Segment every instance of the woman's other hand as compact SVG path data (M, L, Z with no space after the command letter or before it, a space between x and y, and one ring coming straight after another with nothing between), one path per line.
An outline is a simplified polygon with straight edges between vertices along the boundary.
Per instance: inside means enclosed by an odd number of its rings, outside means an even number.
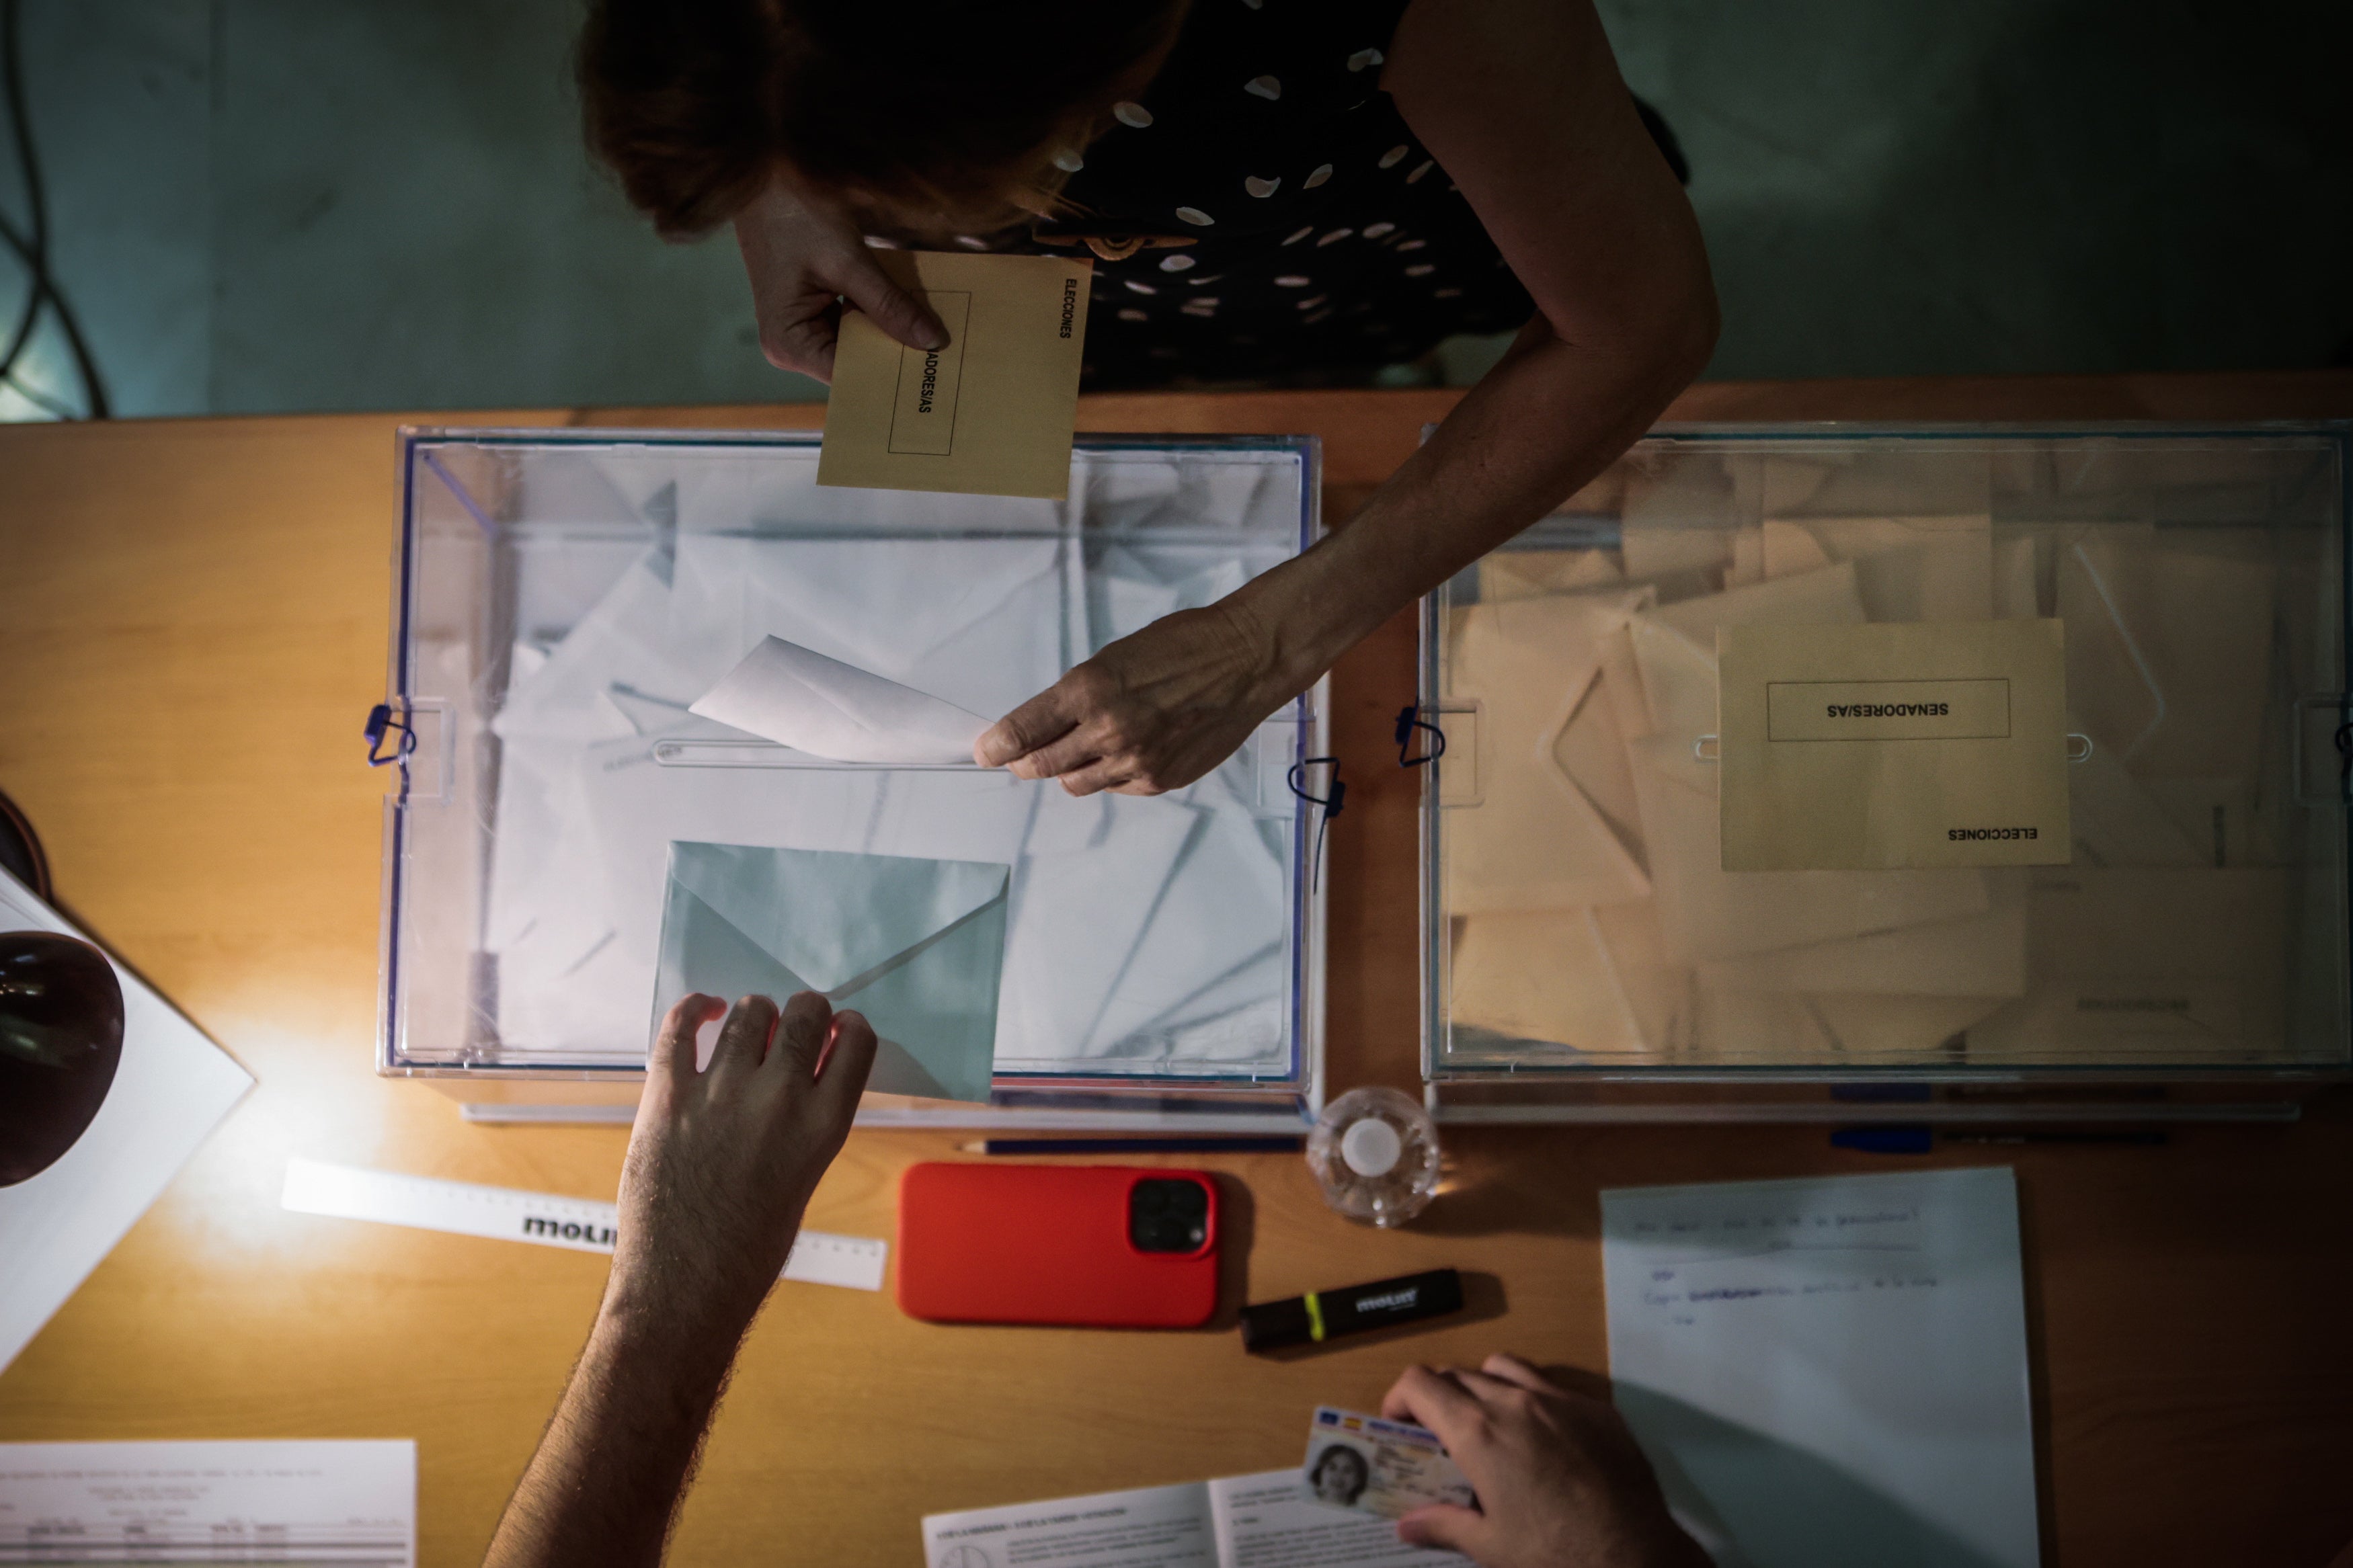
M892 337L911 347L927 350L945 347L949 338L936 315L883 272L854 225L840 212L806 200L781 176L735 219L735 230L750 277L761 346L770 363L830 383L842 302L867 314Z
M1003 766L1023 779L1056 778L1074 796L1104 790L1147 795L1182 787L1205 775L1233 753L1264 718L1297 689L1283 690L1271 644L1246 606L1230 598L1210 606L1176 612L1107 647L1000 720L976 742L975 758L982 766Z

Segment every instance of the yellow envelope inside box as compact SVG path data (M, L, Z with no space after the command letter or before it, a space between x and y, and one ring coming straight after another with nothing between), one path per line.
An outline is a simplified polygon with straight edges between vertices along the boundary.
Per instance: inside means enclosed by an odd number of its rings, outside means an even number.
M1739 871L2065 864L2070 858L2063 625L2057 619L1973 622L1725 626L1717 629L1722 869Z

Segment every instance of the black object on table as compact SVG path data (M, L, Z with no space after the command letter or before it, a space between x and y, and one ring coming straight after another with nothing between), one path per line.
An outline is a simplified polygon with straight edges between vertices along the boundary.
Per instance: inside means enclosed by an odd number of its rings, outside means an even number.
M119 1067L124 1031L124 1002L119 980L107 956L86 942L53 931L0 932L0 1186L15 1185L46 1171L78 1141L97 1115ZM47 903L51 894L47 868L36 836L13 803L0 795L0 863Z
M0 932L0 1186L13 1185L41 1173L67 1152L93 1121L115 1077L124 1036L124 1006L121 985L111 963L98 949L78 939L47 931Z
M45 902L52 900L52 889L45 853L28 821L5 794L0 794L0 866L26 885Z

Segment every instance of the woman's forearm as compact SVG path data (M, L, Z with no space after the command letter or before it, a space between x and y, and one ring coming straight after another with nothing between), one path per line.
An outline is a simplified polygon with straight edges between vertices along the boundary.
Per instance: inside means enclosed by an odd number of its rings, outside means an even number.
M1712 292L1692 293L1655 327L1609 345L1583 346L1562 342L1541 317L1349 523L1303 555L1256 579L1235 595L1234 607L1253 625L1261 642L1271 707L1303 689L1387 618L1546 514L1600 473L1641 434L1704 363L1715 340L1715 318Z

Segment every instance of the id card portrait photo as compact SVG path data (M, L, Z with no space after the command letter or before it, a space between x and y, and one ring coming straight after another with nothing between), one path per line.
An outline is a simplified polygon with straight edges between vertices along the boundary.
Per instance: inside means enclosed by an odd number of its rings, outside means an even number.
M1725 871L1883 868L2063 864L2071 860L2063 625L2055 619L1827 626L1730 626L1718 628L1721 865Z

